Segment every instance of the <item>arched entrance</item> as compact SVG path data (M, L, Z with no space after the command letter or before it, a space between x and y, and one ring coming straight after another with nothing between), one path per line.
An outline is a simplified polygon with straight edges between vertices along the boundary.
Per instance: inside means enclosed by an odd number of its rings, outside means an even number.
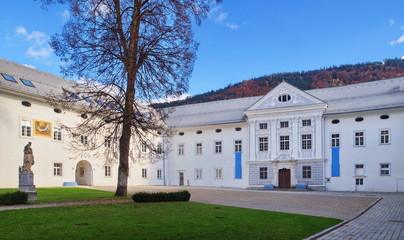
M279 188L290 188L291 186L291 173L290 169L282 168L284 169L279 169L278 176L278 180Z
M82 160L77 163L76 168L75 177L77 184L82 185L92 185L93 181L93 173L91 164L87 161L86 160Z

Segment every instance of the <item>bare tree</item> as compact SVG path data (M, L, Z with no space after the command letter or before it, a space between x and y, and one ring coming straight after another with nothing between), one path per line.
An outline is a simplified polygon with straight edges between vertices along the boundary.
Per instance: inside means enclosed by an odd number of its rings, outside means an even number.
M131 142L133 136L141 143L147 145L150 150L154 148L150 137L165 131L164 120L166 115L163 111L153 108L152 100L173 95L179 95L188 90L188 80L192 71L198 45L193 39L192 20L199 24L207 14L212 5L222 0L41 0L46 5L56 3L68 4L71 13L69 21L64 25L63 32L52 36L50 43L55 52L63 61L62 72L67 76L73 76L92 80L84 84L79 84L64 95L74 102L85 102L81 106L87 118L78 127L80 131L95 135L101 129L109 129L109 139L119 141L119 166L116 196L127 196L127 183ZM82 97L77 98L74 94L78 94Z

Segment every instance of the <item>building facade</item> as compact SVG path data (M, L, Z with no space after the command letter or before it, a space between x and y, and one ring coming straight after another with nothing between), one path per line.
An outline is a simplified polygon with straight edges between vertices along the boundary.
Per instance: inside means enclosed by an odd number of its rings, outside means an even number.
M339 191L404 191L404 126L404 77L332 88L303 91L285 82L280 84L264 96L219 101L175 107L166 122L167 126L175 130L172 137L159 139L156 143L168 149L158 160L151 159L146 149L136 153L139 160L130 164L129 185L177 185L244 188L253 187L271 187L288 188L303 185L315 188ZM1 149L0 188L18 187L18 169L22 165L23 147L31 141L36 163L32 168L35 174L35 184L40 187L51 186L61 186L66 182L76 182L83 185L116 185L118 161L107 161L102 158L85 158L72 154L68 144L88 144L85 136L74 140L60 127L61 123L73 125L83 120L79 111L68 111L51 107L44 97L51 92L56 92L72 84L68 80L4 60L0 60L0 143ZM105 149L109 147L108 141L101 136Z

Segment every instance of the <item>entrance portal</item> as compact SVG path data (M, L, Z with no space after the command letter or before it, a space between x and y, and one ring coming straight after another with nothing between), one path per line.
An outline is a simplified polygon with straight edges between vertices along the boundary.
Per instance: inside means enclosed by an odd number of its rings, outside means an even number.
M279 169L278 176L278 180L279 186L277 187L282 188L290 188L291 186L291 176L290 169L288 169L282 168L284 169Z
M184 186L184 173L183 172L179 172L179 186Z
M76 166L75 178L78 185L92 185L93 183L93 178L92 167L90 163L87 161L83 160L79 162L78 162Z

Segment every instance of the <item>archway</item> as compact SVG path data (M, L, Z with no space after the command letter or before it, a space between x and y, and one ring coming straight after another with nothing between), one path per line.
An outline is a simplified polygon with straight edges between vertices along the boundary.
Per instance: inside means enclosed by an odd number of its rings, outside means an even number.
M91 164L87 161L86 160L82 160L77 163L76 168L75 177L77 184L82 185L89 185L89 186L93 184L93 173Z

